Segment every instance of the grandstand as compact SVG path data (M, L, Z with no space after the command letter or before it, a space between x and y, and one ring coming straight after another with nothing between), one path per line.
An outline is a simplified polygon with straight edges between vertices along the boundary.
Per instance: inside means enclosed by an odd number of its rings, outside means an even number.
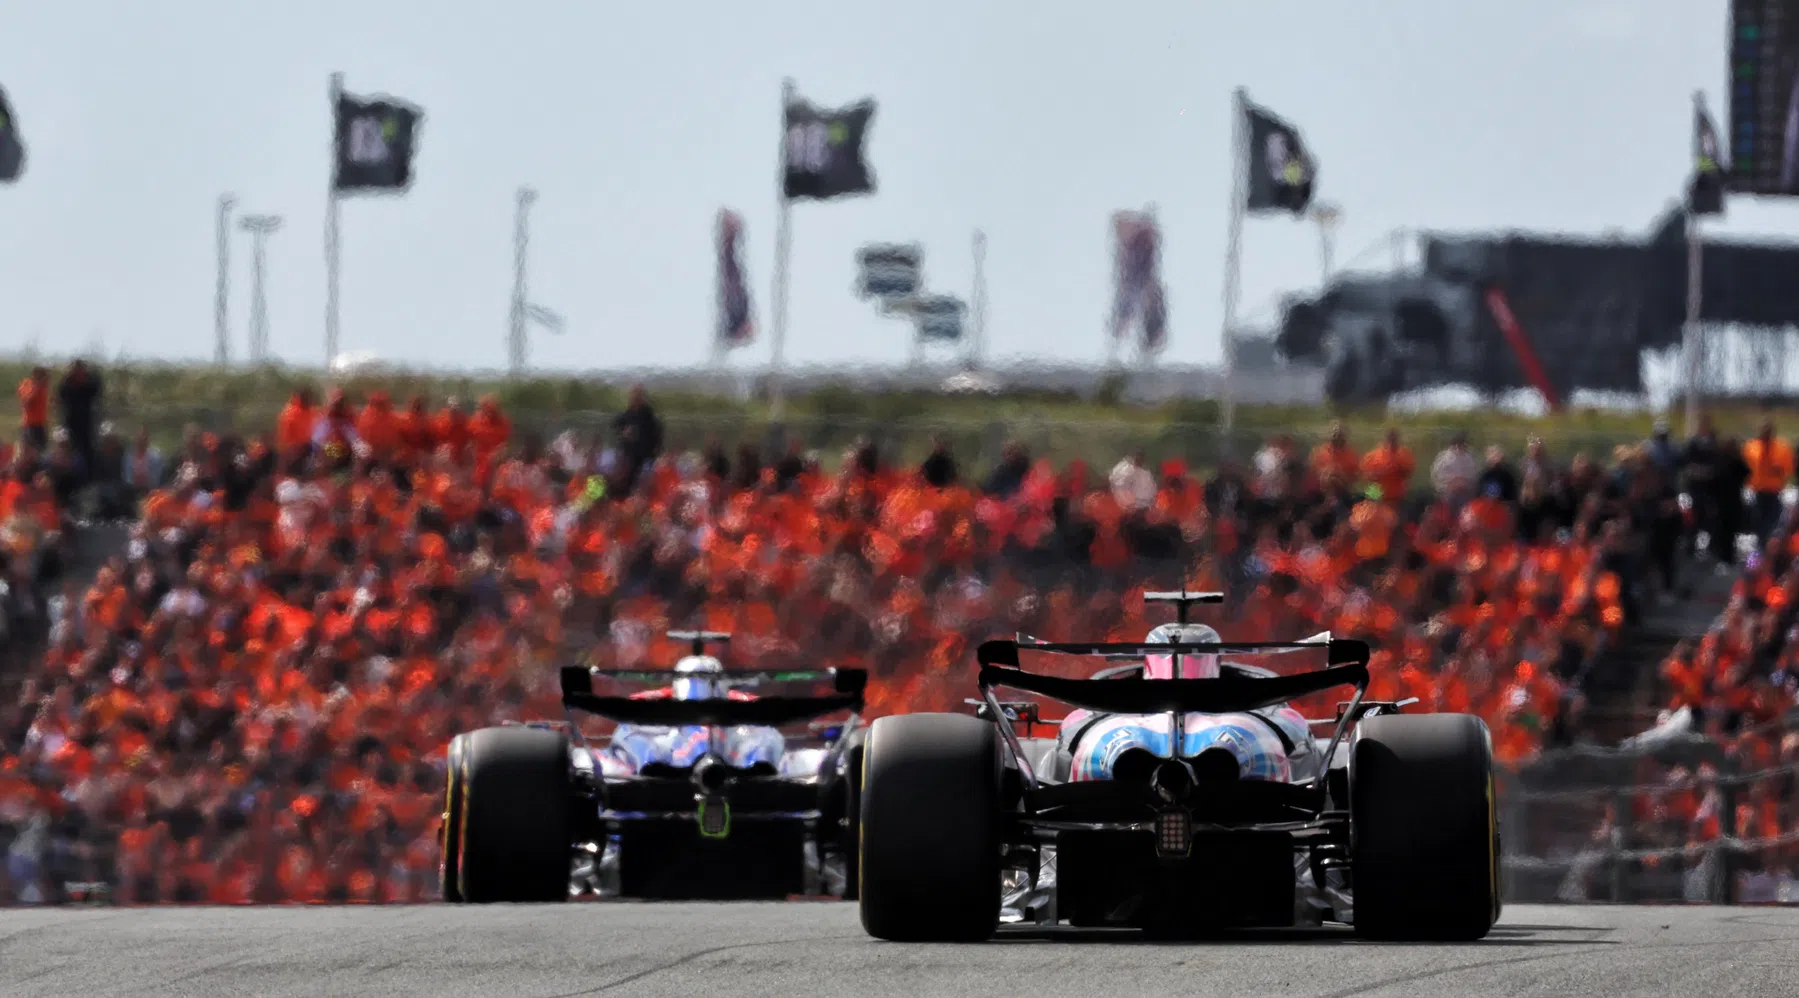
M658 636L673 625L732 631L745 664L773 667L823 660L871 668L873 712L951 707L965 697L972 644L988 633L1140 635L1149 623L1136 592L1181 584L1231 593L1226 637L1330 630L1376 643L1376 696L1480 713L1493 727L1498 755L1522 780L1548 761L1614 741L1641 685L1615 680L1657 671L1632 634L1689 599L1681 580L1658 569L1657 545L1690 532L1680 518L1642 519L1674 494L1673 468L1657 442L1594 457L1537 450L1518 456L1396 442L1271 438L1239 465L1201 469L1173 456L1139 461L1121 446L1103 465L1014 444L981 461L947 445L922 462L861 442L828 467L803 439L782 450L676 442L650 400L584 433L527 432L495 402L454 410L435 397L415 411L374 391L292 399L278 417L232 434L196 434L160 451L146 441L60 497L25 448L7 456L15 475L1 497L17 591L44 608L34 653L13 658L0 705L0 849L12 854L0 900L69 901L74 885L101 884L118 901L417 901L435 891L435 815L449 733L554 707L553 663L597 650L620 666L671 659ZM99 496L118 494L132 525L103 566L49 585L28 575L50 532L91 538ZM1524 794L1515 820L1529 823L1539 865L1592 829Z

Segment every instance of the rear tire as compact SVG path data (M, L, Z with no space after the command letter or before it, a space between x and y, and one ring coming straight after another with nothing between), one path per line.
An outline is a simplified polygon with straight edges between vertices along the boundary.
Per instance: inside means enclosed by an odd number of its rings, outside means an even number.
M848 901L860 900L860 884L861 804L864 774L865 744L859 740L847 754L845 769L842 777L845 790L845 824L839 848L842 852L845 878L842 899Z
M440 825L440 886L442 899L449 903L460 903L464 900L460 888L460 862L463 840L461 832L463 812L462 775L464 768L465 736L458 735L452 738L447 752L445 806Z
M462 736L461 802L463 811L458 891L462 900L471 903L567 901L569 895L571 846L570 821L572 791L568 738L559 731L524 727L485 728Z
M864 770L860 807L860 916L866 932L879 939L914 942L970 942L990 939L997 929L1001 898L999 843L1000 756L994 723L970 716L949 714L919 714L878 718L870 728L864 747Z
M1466 941L1485 937L1499 917L1502 905L1498 878L1499 848L1490 736L1485 722L1471 714L1386 715L1359 721L1351 746L1350 775L1354 927L1358 935L1373 939L1413 941Z

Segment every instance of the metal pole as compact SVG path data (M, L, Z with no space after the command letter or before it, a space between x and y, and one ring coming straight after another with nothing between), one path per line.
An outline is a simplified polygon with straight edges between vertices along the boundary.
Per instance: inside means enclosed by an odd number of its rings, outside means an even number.
M1154 241L1155 252L1150 279L1159 281L1161 277L1160 264L1162 234L1159 227L1158 206L1154 203L1145 206L1143 213L1151 229ZM1146 306L1139 314L1139 327L1142 333L1136 342L1137 349L1136 354L1138 366L1147 370L1154 357L1147 338L1148 326L1148 311Z
M1246 210L1248 177L1247 134L1247 95L1245 87L1237 87L1233 97L1233 143L1232 147L1234 183L1231 197L1225 266L1225 285L1223 295L1223 320L1222 337L1224 372L1220 394L1222 432L1228 437L1234 426L1235 404L1234 380L1235 372L1235 328L1240 288L1241 233Z
M1693 211L1692 200L1689 196L1685 219L1685 233L1687 244L1687 305L1683 338L1683 349L1685 364L1686 410L1685 414L1686 434L1690 436L1697 432L1699 417L1700 374L1702 367L1703 240L1700 230L1700 216ZM1694 91L1695 110L1704 110L1704 91Z
M1700 217L1689 209L1686 216L1687 266L1687 304L1683 340L1683 349L1685 364L1686 409L1685 413L1686 433L1690 436L1698 431L1700 380L1703 359L1702 350L1703 242L1700 230Z
M1118 308L1120 292L1124 289L1124 269L1129 248L1119 239L1118 213L1114 212L1110 217L1112 225L1108 238L1112 244L1114 253L1112 303L1107 312L1103 334L1106 354L1105 368L1108 379L1120 365L1121 349Z
M777 173L777 195L778 207L777 240L773 270L773 288L771 296L771 365L770 374L771 420L779 424L784 414L784 352L788 318L788 293L791 240L791 203L785 192L785 175L787 140L785 123L787 109L793 102L796 92L794 80L788 78L783 80L782 97L782 122L779 163Z
M328 189L325 229L325 251L327 276L325 334L325 359L327 374L334 369L339 349L340 276L341 256L339 225L339 210L340 200L337 189L337 150L335 138L338 107L343 93L344 74L340 72L330 75L329 96L334 136L331 155L331 177Z
M523 376L527 359L527 286L528 210L538 195L529 187L521 187L516 196L514 246L514 278L510 314L509 345L509 364L511 376L516 379Z
M216 228L217 266L215 297L215 363L221 367L228 366L230 357L230 337L228 308L230 271L230 222L235 203L235 197L228 193L220 196L218 203Z
M984 266L986 251L986 238L983 231L977 230L973 233L972 247L974 268L971 295L972 326L970 340L970 368L977 369L984 367L986 358L986 325L987 291Z
M728 352L728 347L724 333L728 314L728 306L722 272L722 262L715 263L714 292L715 303L714 318L710 335L710 353L711 365L715 371L724 369ZM719 255L725 238L727 226L727 209L721 208L715 216L714 241L713 248L715 257Z
M268 319L266 297L266 237L280 228L283 219L274 215L247 215L240 220L240 227L252 236L252 271L250 333L250 358L253 364L259 366L267 362L269 351Z
M1313 209L1312 216L1319 229L1322 285L1328 286L1334 269L1334 233L1341 216L1340 209L1334 205L1319 205Z

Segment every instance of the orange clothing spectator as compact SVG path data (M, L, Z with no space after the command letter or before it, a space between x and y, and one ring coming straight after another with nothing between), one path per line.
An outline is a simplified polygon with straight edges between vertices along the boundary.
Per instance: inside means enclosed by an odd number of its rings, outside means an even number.
M424 398L415 394L411 399L406 410L398 415L397 424L401 442L407 457L413 459L420 455L427 454L435 449L436 441L433 418L427 410Z
M1383 497L1389 502L1396 503L1403 501L1409 490L1416 463L1412 452L1400 442L1397 431L1389 431L1385 440L1363 456L1360 466L1362 475L1381 489Z
M314 395L310 389L302 389L292 394L287 404L278 416L276 434L277 444L282 454L291 457L294 453L305 450L311 444L315 427L319 414Z
M1794 480L1795 470L1793 449L1787 441L1769 433L1765 436L1751 439L1742 444L1742 456L1750 471L1748 486L1751 491L1761 493L1778 493Z
M489 396L481 400L474 415L468 422L468 437L474 448L477 460L484 465L491 461L494 455L509 442L511 434L511 424L493 397Z
M432 418L432 431L435 445L439 447L448 446L454 460L461 461L466 454L470 441L469 416L462 409L458 400L451 398Z
M1348 487L1355 483L1359 474L1358 456L1348 443L1346 432L1340 425L1333 428L1329 439L1315 447L1310 456L1311 470L1320 482L1332 482Z
M391 401L386 392L378 390L372 392L357 418L356 431L370 449L371 456L380 461L389 461L398 456L402 446L402 428L400 418L394 411Z
M38 366L19 384L17 392L21 411L21 428L26 439L34 447L41 450L47 447L51 388L48 370Z

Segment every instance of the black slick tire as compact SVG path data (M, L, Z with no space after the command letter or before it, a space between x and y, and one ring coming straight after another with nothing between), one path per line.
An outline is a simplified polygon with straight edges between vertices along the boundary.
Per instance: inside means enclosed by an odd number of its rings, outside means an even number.
M878 718L870 728L864 747L864 772L860 806L860 917L866 931L878 939L913 942L972 942L990 939L997 930L1001 897L999 849L1000 758L995 724L971 716L950 714L917 714Z
M845 821L842 840L839 847L842 852L845 878L842 900L850 901L859 900L860 883L861 802L864 773L865 744L859 739L846 754L846 763L842 779L845 795L844 809Z
M460 885L460 860L463 843L461 831L463 814L462 795L462 775L464 768L465 736L457 735L451 739L447 753L445 803L440 825L440 887L442 899L450 904L463 902Z
M566 901L569 897L571 784L568 738L558 731L526 727L493 727L463 735L461 851L458 888L463 901L471 903L517 903Z
M1359 722L1351 746L1350 777L1354 928L1360 937L1391 941L1467 941L1485 937L1500 915L1499 846L1490 734L1481 718L1464 714L1378 716Z

